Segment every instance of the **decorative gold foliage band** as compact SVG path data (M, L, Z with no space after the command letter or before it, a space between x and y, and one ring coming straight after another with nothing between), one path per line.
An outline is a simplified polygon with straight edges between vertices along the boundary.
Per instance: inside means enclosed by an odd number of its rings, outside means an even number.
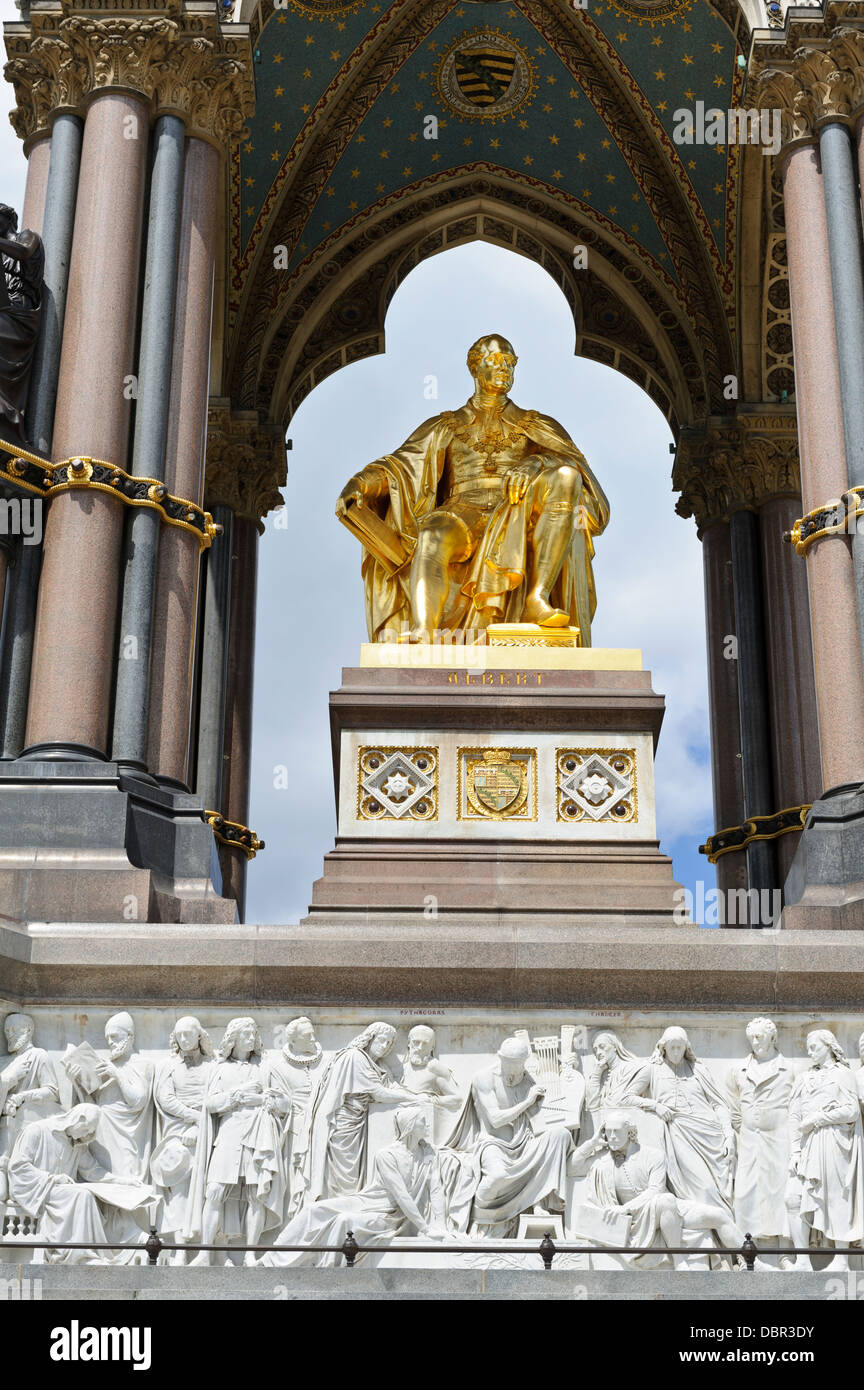
M784 540L793 544L798 555L804 554L811 543L826 536L853 532L858 528L853 524L858 517L864 516L864 487L858 486L847 490L842 497L813 510L795 522L791 532L784 532Z
M715 863L722 855L738 850L742 850L753 841L774 839L784 834L802 830L812 802L803 805L784 809L771 815L754 817L740 825L718 831L699 847L699 852L706 855L710 863Z
M221 534L222 528L214 522L211 514L190 501L169 494L164 484L157 479L133 476L106 461L80 456L54 463L0 440L0 477L44 498L49 499L61 492L85 488L108 492L127 505L154 509L166 524L189 531L196 536L202 549L209 547L214 536ZM7 462L3 455L11 456Z
M204 814L207 822L212 827L216 840L231 848L240 849L249 860L253 859L258 851L265 849L265 842L261 840L248 828L241 824L228 821L217 812L205 810Z

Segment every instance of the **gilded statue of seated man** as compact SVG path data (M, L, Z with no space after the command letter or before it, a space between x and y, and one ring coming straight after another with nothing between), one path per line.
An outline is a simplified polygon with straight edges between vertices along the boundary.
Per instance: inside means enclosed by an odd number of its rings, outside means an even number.
M336 515L364 541L363 572L370 640L389 640L406 632L411 641L431 641L441 631L484 629L493 623L523 623L549 628L578 627L580 644L588 647L596 599L592 568L593 536L605 530L610 506L584 457L560 424L550 417L520 408L509 398L517 357L510 342L498 334L481 337L470 349L467 360L476 388L462 409L444 412L423 423L399 450L372 463L350 479L337 501Z

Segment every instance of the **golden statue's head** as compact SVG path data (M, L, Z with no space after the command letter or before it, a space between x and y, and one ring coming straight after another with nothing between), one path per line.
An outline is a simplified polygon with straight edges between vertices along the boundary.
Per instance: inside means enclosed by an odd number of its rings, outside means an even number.
M512 344L501 334L484 335L474 343L468 351L467 360L468 368L478 388L491 392L505 394L510 390L513 384L515 366L518 359Z

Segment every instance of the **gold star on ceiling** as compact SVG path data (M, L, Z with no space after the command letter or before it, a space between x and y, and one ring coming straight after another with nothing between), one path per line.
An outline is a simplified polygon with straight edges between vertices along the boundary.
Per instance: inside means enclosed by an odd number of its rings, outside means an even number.
M274 133L281 131L281 122L273 122L273 129Z
M555 134L549 135L549 141L554 145L558 145L559 141L559 137Z
M682 57L682 61L685 65L689 66L693 64L693 59L692 55L684 54Z
M563 178L563 173L559 170L554 170L552 176L556 181L558 181Z
M312 46L315 42L314 38L311 34L306 36L304 41L307 46Z
M325 231L331 230L332 224L329 220L322 221L322 226Z
M408 178L412 176L412 170L410 166L406 166L402 172L404 177Z
M661 70L657 70L654 75L656 79L660 81L665 80L665 73Z
M376 186L376 191L379 193L384 193L385 189L385 185L379 182Z
M253 176L247 176L245 180L246 187L250 187L254 186L255 180Z
M247 205L246 210L246 215L251 217L254 213L254 207L250 205Z
M529 166L533 164L533 157L530 155L525 155L524 159L524 163Z
M273 60L274 64L281 64L282 60L282 56L281 52L274 55Z
M717 87L721 87L725 85L723 77L717 75L714 79L713 84Z
M607 138L601 142L601 147L604 149L609 149L611 146L611 141Z
M274 150L271 155L271 161L275 162L279 160L280 156L278 150Z
M382 149L380 152L380 158L385 159L389 158L389 151L386 149Z
M382 124L384 128L388 129L392 126L393 122L393 117L388 116L383 120Z
M280 86L275 88L275 95L280 98L284 93L284 88Z
M723 52L723 45L718 42L714 42L711 46L713 53L719 54Z
M356 168L351 171L351 177L355 179L359 177L360 172L359 168Z
M359 203L355 200L349 201L349 210L353 212L357 209Z
M341 50L335 50L330 53L331 59L335 62L340 61L341 57Z

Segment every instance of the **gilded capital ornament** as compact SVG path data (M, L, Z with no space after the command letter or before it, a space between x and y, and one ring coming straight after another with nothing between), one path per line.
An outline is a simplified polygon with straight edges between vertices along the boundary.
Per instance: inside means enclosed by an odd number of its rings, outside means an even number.
M755 86L755 101L759 109L779 110L781 118L781 141L784 146L796 140L807 139L813 135L813 105L812 98L792 72L778 69L766 69L759 74Z
M777 497L800 497L800 475L795 417L766 414L710 423L704 432L681 435L672 475L673 488L681 493L675 511L684 518L693 517L700 532L712 522L728 519L732 512L743 508L758 509L764 502Z
M226 505L237 516L254 520L263 532L263 516L285 504L279 490L287 480L286 452L283 433L276 424L261 424L257 411L232 412L226 400L211 400L208 412L208 428L205 483L205 493L208 509Z
M833 54L827 49L801 48L795 54L795 74L803 90L808 93L812 103L812 117L814 124L827 120L845 119L851 115L853 104L854 79L851 73L838 66Z

